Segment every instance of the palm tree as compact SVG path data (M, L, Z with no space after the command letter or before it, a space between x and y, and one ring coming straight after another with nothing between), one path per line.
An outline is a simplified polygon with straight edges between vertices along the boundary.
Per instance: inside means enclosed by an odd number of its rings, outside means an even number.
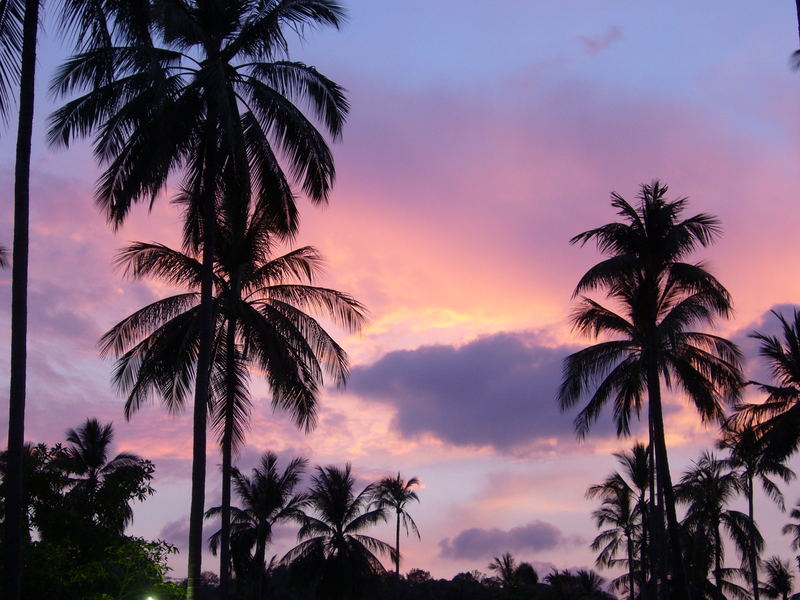
M781 337L755 332L750 336L760 341L759 355L767 360L775 383L748 382L768 395L763 403L748 403L740 406L736 418L740 421L752 423L756 433L762 440L765 446L765 452L776 460L786 459L796 451L800 442L800 312L795 308L791 320L776 311L771 311L780 323L782 331Z
M109 459L109 452L113 439L113 427L111 423L102 424L96 419L89 419L77 429L67 429L66 461L64 465L71 478L71 488L67 495L67 500L79 504L81 511L93 523L121 535L133 516L129 498L143 499L154 492L149 484L154 469L152 463L130 453L121 453Z
M294 458L282 472L278 466L278 456L272 452L267 452L261 458L259 467L254 468L250 477L233 468L232 475L237 495L243 507L232 507L232 528L231 545L238 550L233 553L237 583L242 586L249 577L253 586L253 598L261 598L265 568L266 549L272 539L274 527L284 522L297 519L306 501L305 495L294 493L308 463L306 458ZM222 530L213 534L209 540L211 550L215 555L222 541ZM210 508L206 513L206 519L222 515L223 506Z
M600 551L595 564L600 567L614 567L627 563L629 599L633 600L635 596L636 567L635 548L637 533L640 527L632 489L619 473L615 472L601 484L591 486L586 493L587 498L601 497L602 502L601 507L593 511L592 515L598 528L610 526L596 537L590 546L593 551ZM624 560L616 558L623 546L626 556Z
M722 598L725 581L723 569L724 553L724 545L722 541L721 529L725 529L743 559L749 555L751 548L759 553L763 547L763 540L754 522L745 513L727 508L727 504L741 491L740 479L736 473L727 469L726 463L717 459L712 453L704 452L702 456L682 478L676 489L676 499L688 505L684 526L691 531L696 538L709 540L710 557L713 557L713 570L717 594Z
M710 324L719 316L728 317L732 306L728 291L701 265L683 261L696 247L709 245L719 233L718 219L703 213L682 220L687 199L666 200L668 188L657 181L641 187L636 209L618 194L612 193L612 204L623 218L623 222L614 222L575 236L570 242L584 244L595 239L600 251L610 256L587 271L575 288L575 296L597 289L605 289L609 298L622 310L618 313L583 295L572 319L575 329L583 334L610 338L566 357L558 397L563 410L573 406L593 389L588 402L574 421L578 435L584 437L605 406L611 402L619 436L628 434L631 416L640 414L646 390L651 439L654 449L658 495L664 498L672 557L673 579L677 582L676 593L687 599L690 595L683 562L664 431L661 389L661 376L669 388L680 388L688 394L704 421L720 421L723 415L722 400L737 398L741 382L739 349L729 341L710 334L688 330L694 324Z
M357 494L354 489L355 483L349 462L343 470L334 466L318 467L313 479L308 501L315 515L304 514L300 517L299 544L281 559L282 564L290 564L307 580L315 581L317 598L340 600L360 597L366 592L370 582L377 575L385 571L377 555L386 554L395 559L394 549L388 544L362 532L387 518L386 511L382 508L370 507L375 491L375 484L370 484Z
M635 443L630 452L620 452L613 454L622 468L622 476L625 477L635 495L635 511L640 522L639 551L639 590L645 590L647 585L648 571L650 565L649 554L651 545L649 535L652 524L651 509L648 503L647 496L650 489L650 481L652 461L650 451L641 443Z
M403 480L399 472L396 477L387 477L379 481L376 487L376 501L378 507L394 512L396 516L395 572L398 577L400 573L400 527L402 522L407 535L412 531L417 535L418 539L422 538L413 519L407 511L406 506L412 502L419 502L419 498L414 488L420 484L419 479L414 476L407 481Z
M488 566L489 570L497 574L496 578L504 590L513 589L516 585L516 579L517 563L513 556L509 553L505 553L499 556L495 556Z
M605 580L593 571L581 569L573 573L568 570L560 571L556 569L545 577L545 582L551 586L554 597L558 600L614 600L612 596L604 590Z
M9 600L18 600L21 596L21 587L23 523L23 478L27 345L27 297L31 146L33 122L37 33L39 25L39 0L5 0L0 8L0 116L6 117L8 100L15 81L19 77L19 110L15 162L13 261L12 272L11 336L7 460L5 543L5 566L6 592Z
M782 561L778 556L772 556L764 562L767 580L767 582L759 589L767 598L787 600L800 597L798 594L791 595L794 576L788 561Z
M223 457L221 572L229 572L230 499L232 454L243 442L250 411L247 367L255 367L264 372L273 394L273 406L289 410L298 425L309 431L316 422L317 398L324 373L330 374L337 385L344 385L349 367L346 353L306 310L323 314L350 331L358 331L364 318L364 307L344 293L312 285L321 267L321 257L312 247L303 247L276 258L270 257L275 243L262 221L268 217L258 212L251 215L243 232L221 220L216 253L214 311L217 319L211 380L213 424L219 435ZM172 282L195 287L196 290L162 299L137 311L110 330L101 340L101 350L119 357L114 375L117 385L128 394L125 413L128 417L155 393L161 394L169 411L179 410L185 403L197 359L198 310L196 289L202 267L197 257L156 244L134 244L120 255L120 261L134 277L157 276Z
M791 546L793 550L800 550L800 523L788 523L782 529L782 534L787 535L792 534L792 541ZM790 518L796 521L800 521L800 503L790 511ZM800 558L798 558L798 564L800 564Z
M295 103L305 103L334 139L339 136L349 107L341 88L312 67L288 59L287 28L301 34L307 26L340 26L345 11L335 0L292 0L208 2L201 0L154 0L119 4L110 46L83 51L66 62L52 83L56 93L89 92L67 103L51 117L50 143L68 145L73 138L95 132L95 156L106 167L97 187L97 201L114 227L120 227L135 202L152 202L175 171L183 172L182 189L194 202L186 231L186 245L200 248L202 264L193 420L193 458L187 598L193 600L195 584L200 578L205 466L206 426L214 331L213 300L213 270L217 209L221 189L247 199L252 193L273 212L275 229L291 235L298 225L295 198L283 164L313 203L326 202L334 177L333 159L324 138Z
M740 478L740 487L744 492L748 502L748 516L751 522L755 524L754 509L754 484L757 477L763 489L783 512L785 508L783 494L771 477L778 477L786 484L795 478L795 473L785 465L783 461L766 452L763 442L753 424L736 418L726 421L722 431L723 435L718 447L729 450L729 457L724 461L726 465L735 470ZM748 551L749 573L754 600L759 600L758 567L760 560L759 553L752 540Z

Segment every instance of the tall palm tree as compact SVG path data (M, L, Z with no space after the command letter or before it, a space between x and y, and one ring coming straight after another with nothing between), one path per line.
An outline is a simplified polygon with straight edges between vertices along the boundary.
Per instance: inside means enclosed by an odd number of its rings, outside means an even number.
M12 273L11 335L7 461L5 544L5 584L8 600L18 600L21 595L23 504L23 476L27 346L27 297L31 146L34 110L36 51L40 4L39 0L6 0L0 7L0 115L5 118L8 108L8 101L15 82L19 79L19 114L18 118L15 162L13 259Z
M785 511L784 497L779 487L770 477L778 477L786 484L795 478L795 473L785 465L784 461L767 452L764 444L753 424L736 418L726 421L722 431L722 438L719 443L720 448L729 449L729 457L723 462L736 471L740 478L740 488L744 491L748 504L748 516L751 522L755 524L754 507L754 485L757 478L767 495L775 502L781 511ZM759 553L752 539L748 551L749 574L754 600L759 600L758 567L760 560Z
M794 309L791 319L775 311L771 312L778 320L781 326L781 337L754 332L750 336L760 341L759 355L768 361L774 383L748 382L758 387L768 397L761 403L748 403L741 406L736 416L737 420L752 423L757 435L763 440L766 453L778 460L787 458L795 452L800 444L800 311Z
M628 571L627 577L628 581L629 600L635 599L635 586L637 565L635 548L637 535L640 528L633 490L619 473L615 472L601 484L592 486L586 492L587 499L599 497L602 501L600 508L593 511L592 516L598 528L607 527L593 541L591 545L592 551L600 551L595 564L600 567L615 567L623 564L627 565ZM624 546L625 559L620 560L617 555Z
M717 459L712 453L704 452L702 456L682 478L676 489L676 498L688 506L684 524L698 539L706 538L710 543L710 551L713 558L713 572L717 593L721 599L725 588L725 581L723 569L724 555L724 546L721 533L722 528L726 531L740 554L745 561L752 547L759 553L763 547L763 540L755 524L749 516L739 511L727 508L728 503L736 497L741 490L740 480L737 473L728 469L726 463Z
M222 525L220 545L221 572L229 572L230 499L232 454L243 442L250 411L247 368L254 367L265 373L275 407L289 410L299 427L310 430L316 422L317 397L326 372L339 386L344 384L348 370L347 354L307 311L320 313L353 332L359 329L364 317L364 308L348 294L313 285L321 266L321 258L314 248L304 247L273 259L271 255L275 243L257 212L243 231L229 228L221 221L216 252L214 311L216 318L211 379L213 423L219 435L223 456ZM102 353L112 353L119 358L113 379L128 396L125 414L129 416L156 393L162 395L168 410L177 410L185 404L191 376L198 363L199 306L196 289L203 269L197 257L158 244L134 244L120 255L120 261L134 277L154 276L191 287L189 292L162 299L135 312L110 330L101 340Z
M349 462L344 469L333 466L317 467L309 495L309 504L314 513L301 515L298 536L300 543L282 558L281 563L293 565L306 579L315 580L317 597L335 600L341 600L361 597L368 589L371 579L385 571L377 555L386 554L394 560L394 549L388 544L362 532L387 519L386 511L382 508L370 507L376 486L372 483L356 494L355 483Z
M799 598L800 594L795 594L791 595L794 576L790 565L788 561L782 561L778 556L773 556L766 560L764 564L766 573L767 581L760 589L766 598L786 600Z
M253 193L275 214L274 227L290 235L298 227L295 199L285 167L313 203L326 202L334 177L333 159L324 138L296 103L307 105L314 116L335 139L339 136L349 107L342 89L311 66L289 60L286 29L301 33L309 26L340 26L345 11L335 0L290 0L209 2L205 0L147 0L118 4L111 46L83 51L66 62L52 83L56 93L88 92L70 101L51 117L50 141L67 146L73 138L95 132L95 155L106 168L98 183L96 199L115 229L121 225L135 202L153 202L176 170L183 174L181 187L195 202L191 209L201 227L187 227L186 245L199 246L203 265L200 287L199 329L193 415L193 457L187 597L192 600L201 569L202 522L204 513L206 425L214 332L213 299L213 266L218 198L223 185L245 199Z
M405 482L398 471L397 477L386 477L378 482L375 493L378 507L396 513L395 575L399 576L400 572L400 531L401 521L407 535L412 530L420 540L420 534L416 524L408 512L406 506L412 502L419 502L419 497L413 488L420 485L418 477L413 477Z
M267 452L261 458L260 465L253 469L250 477L233 467L232 475L237 495L242 507L232 507L232 528L231 545L239 551L233 553L236 567L237 584L243 586L248 578L253 586L253 598L261 598L265 568L266 548L272 540L273 530L276 525L298 518L306 500L304 495L295 493L308 461L304 458L294 458L282 472L278 466L278 456L272 452ZM215 554L220 547L222 535L221 529L210 537L210 548ZM210 508L206 513L206 519L222 515L223 507Z
M716 317L729 315L731 308L730 294L702 265L683 261L696 247L709 245L719 233L718 219L704 213L682 219L688 199L666 200L668 188L657 181L641 187L636 208L619 195L612 193L612 204L623 219L577 235L570 242L581 244L594 240L601 252L610 256L584 273L573 294L582 297L572 319L575 329L582 334L609 338L566 357L558 397L562 409L572 408L584 395L592 394L574 422L579 436L584 437L605 406L611 402L618 434L627 435L631 417L639 415L646 396L659 496L664 497L676 593L683 598L690 598L684 567L664 430L661 388L662 377L668 388L680 389L688 394L704 421L722 420L724 399L737 399L741 382L739 349L731 342L716 336L688 329L694 325L713 323ZM622 312L616 312L581 294L602 288Z

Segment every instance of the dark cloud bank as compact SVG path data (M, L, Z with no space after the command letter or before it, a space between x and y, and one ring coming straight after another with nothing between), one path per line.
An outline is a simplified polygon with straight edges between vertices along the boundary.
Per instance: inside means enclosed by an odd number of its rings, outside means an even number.
M542 334L529 332L495 334L480 338L461 347L439 345L422 347L416 350L391 352L373 364L353 369L349 390L362 397L390 404L398 410L395 425L403 435L412 436L427 432L455 445L488 445L502 451L509 451L543 439L574 437L573 420L577 410L561 413L555 399L560 379L562 360L575 348L549 345ZM600 435L614 435L614 427L609 418L602 415L594 431Z
M560 546L582 545L586 541L576 536L564 536L560 529L546 522L538 520L531 523L506 530L495 528L490 529L474 528L467 529L452 538L446 538L439 542L440 556L447 558L462 559L477 559L494 556L506 552L523 554L551 550Z

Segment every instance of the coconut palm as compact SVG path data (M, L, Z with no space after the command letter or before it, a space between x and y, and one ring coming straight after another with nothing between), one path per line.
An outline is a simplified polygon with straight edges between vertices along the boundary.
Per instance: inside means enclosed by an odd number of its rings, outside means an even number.
M400 531L401 521L407 535L412 531L420 538L420 534L415 522L407 511L407 505L412 502L419 502L419 498L414 488L421 484L415 476L404 482L399 472L396 477L387 477L379 481L376 487L375 494L377 506L395 514L396 518L395 573L399 577L400 569Z
M558 600L613 600L613 596L604 590L605 580L593 571L582 569L575 572L555 570L546 576L544 580L551 588L552 596Z
M766 582L760 589L764 596L771 599L794 600L800 596L800 594L792 594L792 588L794 577L791 567L788 561L782 561L778 556L772 556L764 562L766 574Z
M633 490L619 473L615 472L601 484L592 486L586 492L587 498L601 498L601 507L592 512L592 516L598 528L608 527L593 540L590 548L594 551L600 551L596 561L598 567L614 567L626 565L628 569L627 580L630 600L635 599L636 545L640 528ZM622 550L625 554L625 559L619 559L618 555Z
M651 467L652 463L650 452L642 443L635 443L629 452L619 452L614 454L621 468L622 474L635 494L635 511L640 524L640 533L638 543L638 560L639 564L638 573L638 583L640 590L645 590L647 583L651 545L649 536L652 523L652 508L648 502L647 495L650 490Z
M729 449L729 457L723 462L736 471L740 478L740 487L744 492L748 502L748 516L751 522L755 524L754 507L754 489L757 478L767 495L775 502L781 511L785 510L784 497L779 487L771 478L776 477L787 483L795 478L795 473L785 465L783 460L778 459L766 451L764 444L753 424L741 419L734 418L726 422L722 430L722 438L719 443L720 448ZM748 569L754 600L759 600L758 567L760 560L759 553L752 540L748 552Z
M242 587L248 578L253 586L253 598L260 598L265 570L266 549L271 542L275 526L297 518L306 501L305 496L294 492L309 462L304 458L294 458L282 472L279 468L277 455L268 451L261 458L259 466L253 469L250 477L233 467L232 474L236 492L242 507L232 507L232 527L231 546L237 550L233 553L237 583ZM215 554L220 547L223 532L217 531L209 539L211 551ZM206 519L220 516L224 507L210 508L206 513Z
M782 533L785 535L792 535L792 539L791 546L793 550L800 550L800 523L788 523L782 529ZM790 511L790 518L796 521L800 521L800 503Z
M352 332L360 329L365 309L349 295L313 284L320 269L321 257L312 247L304 247L275 258L271 256L275 242L262 220L267 218L262 210L251 214L245 228L231 227L225 219L219 222L216 250L214 312L216 319L211 379L212 422L219 435L223 455L222 524L220 547L222 571L229 571L230 494L232 454L243 442L250 411L248 368L255 367L265 374L272 393L273 407L289 410L298 426L310 431L316 421L317 398L326 372L338 386L344 384L348 370L347 354L307 311L320 313ZM169 411L179 410L185 403L190 389L190 380L198 362L199 310L197 288L203 267L197 257L159 244L134 244L120 255L120 261L134 277L154 276L195 289L163 299L139 310L110 330L101 341L101 350L119 357L114 376L116 384L127 394L126 415L130 416L154 395L161 395Z
M513 556L509 553L504 553L499 556L495 556L488 566L488 569L496 574L496 578L504 590L513 589L516 585L516 581L515 577L518 566Z
M687 505L687 512L683 525L693 533L696 539L706 539L709 543L709 558L713 560L712 568L717 593L722 597L725 586L723 567L725 549L720 532L724 529L745 561L751 549L760 552L763 547L763 540L754 522L745 513L727 508L728 503L734 499L741 490L741 483L737 473L729 469L724 461L718 460L712 453L704 452L702 456L682 478L676 489L676 498Z
M135 203L153 201L175 171L182 174L181 190L193 200L185 232L187 246L199 247L202 261L196 377L194 381L192 495L190 511L188 597L193 600L195 584L200 578L205 465L206 425L214 332L213 301L213 269L217 208L221 188L248 200L252 193L274 213L273 229L289 234L297 228L296 202L285 168L315 204L326 200L334 178L333 160L325 139L296 103L302 103L334 138L339 137L348 108L342 89L310 66L289 60L286 29L301 33L310 26L339 26L345 11L334 0L292 0L207 2L199 0L151 0L119 3L110 45L86 50L69 59L58 72L52 86L58 95L87 92L67 103L51 117L50 143L68 145L73 138L95 133L95 154L105 168L97 187L96 199L114 228L120 226Z
M5 588L9 600L18 600L21 596L22 547L24 498L23 491L25 405L26 399L27 316L28 242L29 233L30 169L34 104L34 94L37 36L39 24L39 0L5 0L0 6L0 117L7 117L8 103L15 83L19 80L19 110L15 162L13 263L12 274L11 336L7 460L5 543Z
M154 492L149 484L154 469L151 463L134 454L121 453L110 459L109 452L113 439L113 427L111 423L102 424L96 419L89 419L77 429L67 429L65 470L70 474L71 488L67 495L67 500L80 506L80 512L93 523L121 535L132 520L131 499L143 500Z
M611 202L623 219L577 235L570 242L582 244L594 240L607 258L588 270L575 288L576 296L602 288L619 309L618 313L583 295L572 319L575 329L582 334L608 339L566 357L558 397L562 409L572 408L583 396L592 394L574 421L578 435L584 437L605 406L612 403L618 435L627 435L631 418L639 415L646 398L659 496L664 497L677 595L690 598L683 562L664 432L661 378L669 388L685 391L705 421L720 421L723 415L723 401L737 399L741 382L739 349L731 342L717 336L690 330L694 324L712 324L717 316L728 317L732 306L729 293L702 265L683 261L696 247L709 245L719 233L718 219L704 213L683 219L687 199L666 200L668 188L657 181L641 187L637 208L614 192Z
M375 577L385 571L377 555L386 554L394 561L394 550L389 544L362 533L371 527L386 520L387 516L385 509L372 506L375 489L375 484L368 485L356 495L354 480L349 462L343 469L333 466L317 467L308 498L313 514L306 513L300 517L299 544L281 559L282 564L290 564L307 581L315 581L317 598L338 600L363 597Z
M781 337L755 332L750 335L759 341L759 355L768 362L774 382L770 383L750 382L767 395L765 402L743 404L737 414L737 419L752 424L765 446L765 452L776 460L788 458L796 451L800 442L800 312L795 308L791 319L775 311L771 311L781 324Z

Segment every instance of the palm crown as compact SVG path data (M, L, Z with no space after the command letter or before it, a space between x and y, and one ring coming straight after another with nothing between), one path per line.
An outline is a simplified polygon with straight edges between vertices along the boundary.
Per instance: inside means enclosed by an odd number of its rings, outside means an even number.
M752 422L757 434L763 437L766 452L777 460L785 459L796 451L800 442L800 311L795 309L791 318L772 310L781 327L781 337L755 332L751 335L760 342L759 355L768 361L774 383L751 382L767 395L765 402L744 404L739 413L739 420Z
M233 557L238 577L244 580L252 563L254 570L252 577L259 578L263 572L265 564L265 550L272 540L273 528L278 524L298 518L306 501L305 495L294 492L308 464L305 458L294 458L282 472L278 466L278 456L268 451L262 456L259 466L253 469L250 477L234 468L232 474L235 489L241 503L241 507L232 507L232 526L231 545L234 550ZM212 551L216 554L221 538L221 531L216 531L209 540ZM221 515L223 507L213 507L206 512L206 519Z
M351 472L351 467L348 463L344 469L331 466L317 468L309 495L309 504L315 513L301 515L298 536L300 544L286 554L281 561L292 564L306 576L310 575L317 581L319 597L350 598L364 592L370 578L384 569L377 555L386 554L394 559L395 553L391 546L363 532L386 519L386 511L382 508L370 508L376 487L371 483L358 493L354 490L355 482Z
M342 88L308 65L289 60L285 27L301 31L304 26L327 25L338 27L345 14L339 3L329 0L274 0L262 2L210 2L202 0L154 0L150 2L112 3L109 21L115 25L97 33L106 43L90 46L64 63L51 85L60 96L89 89L87 93L68 102L51 117L50 142L67 145L71 139L96 131L95 154L106 167L97 188L97 200L115 226L124 220L133 202L154 200L174 171L183 171L183 189L194 195L211 188L204 179L213 165L212 178L224 173L243 198L252 193L272 209L284 231L294 231L298 220L287 170L314 202L325 201L334 178L333 160L324 138L296 104L303 103L334 138L339 137L349 107Z

